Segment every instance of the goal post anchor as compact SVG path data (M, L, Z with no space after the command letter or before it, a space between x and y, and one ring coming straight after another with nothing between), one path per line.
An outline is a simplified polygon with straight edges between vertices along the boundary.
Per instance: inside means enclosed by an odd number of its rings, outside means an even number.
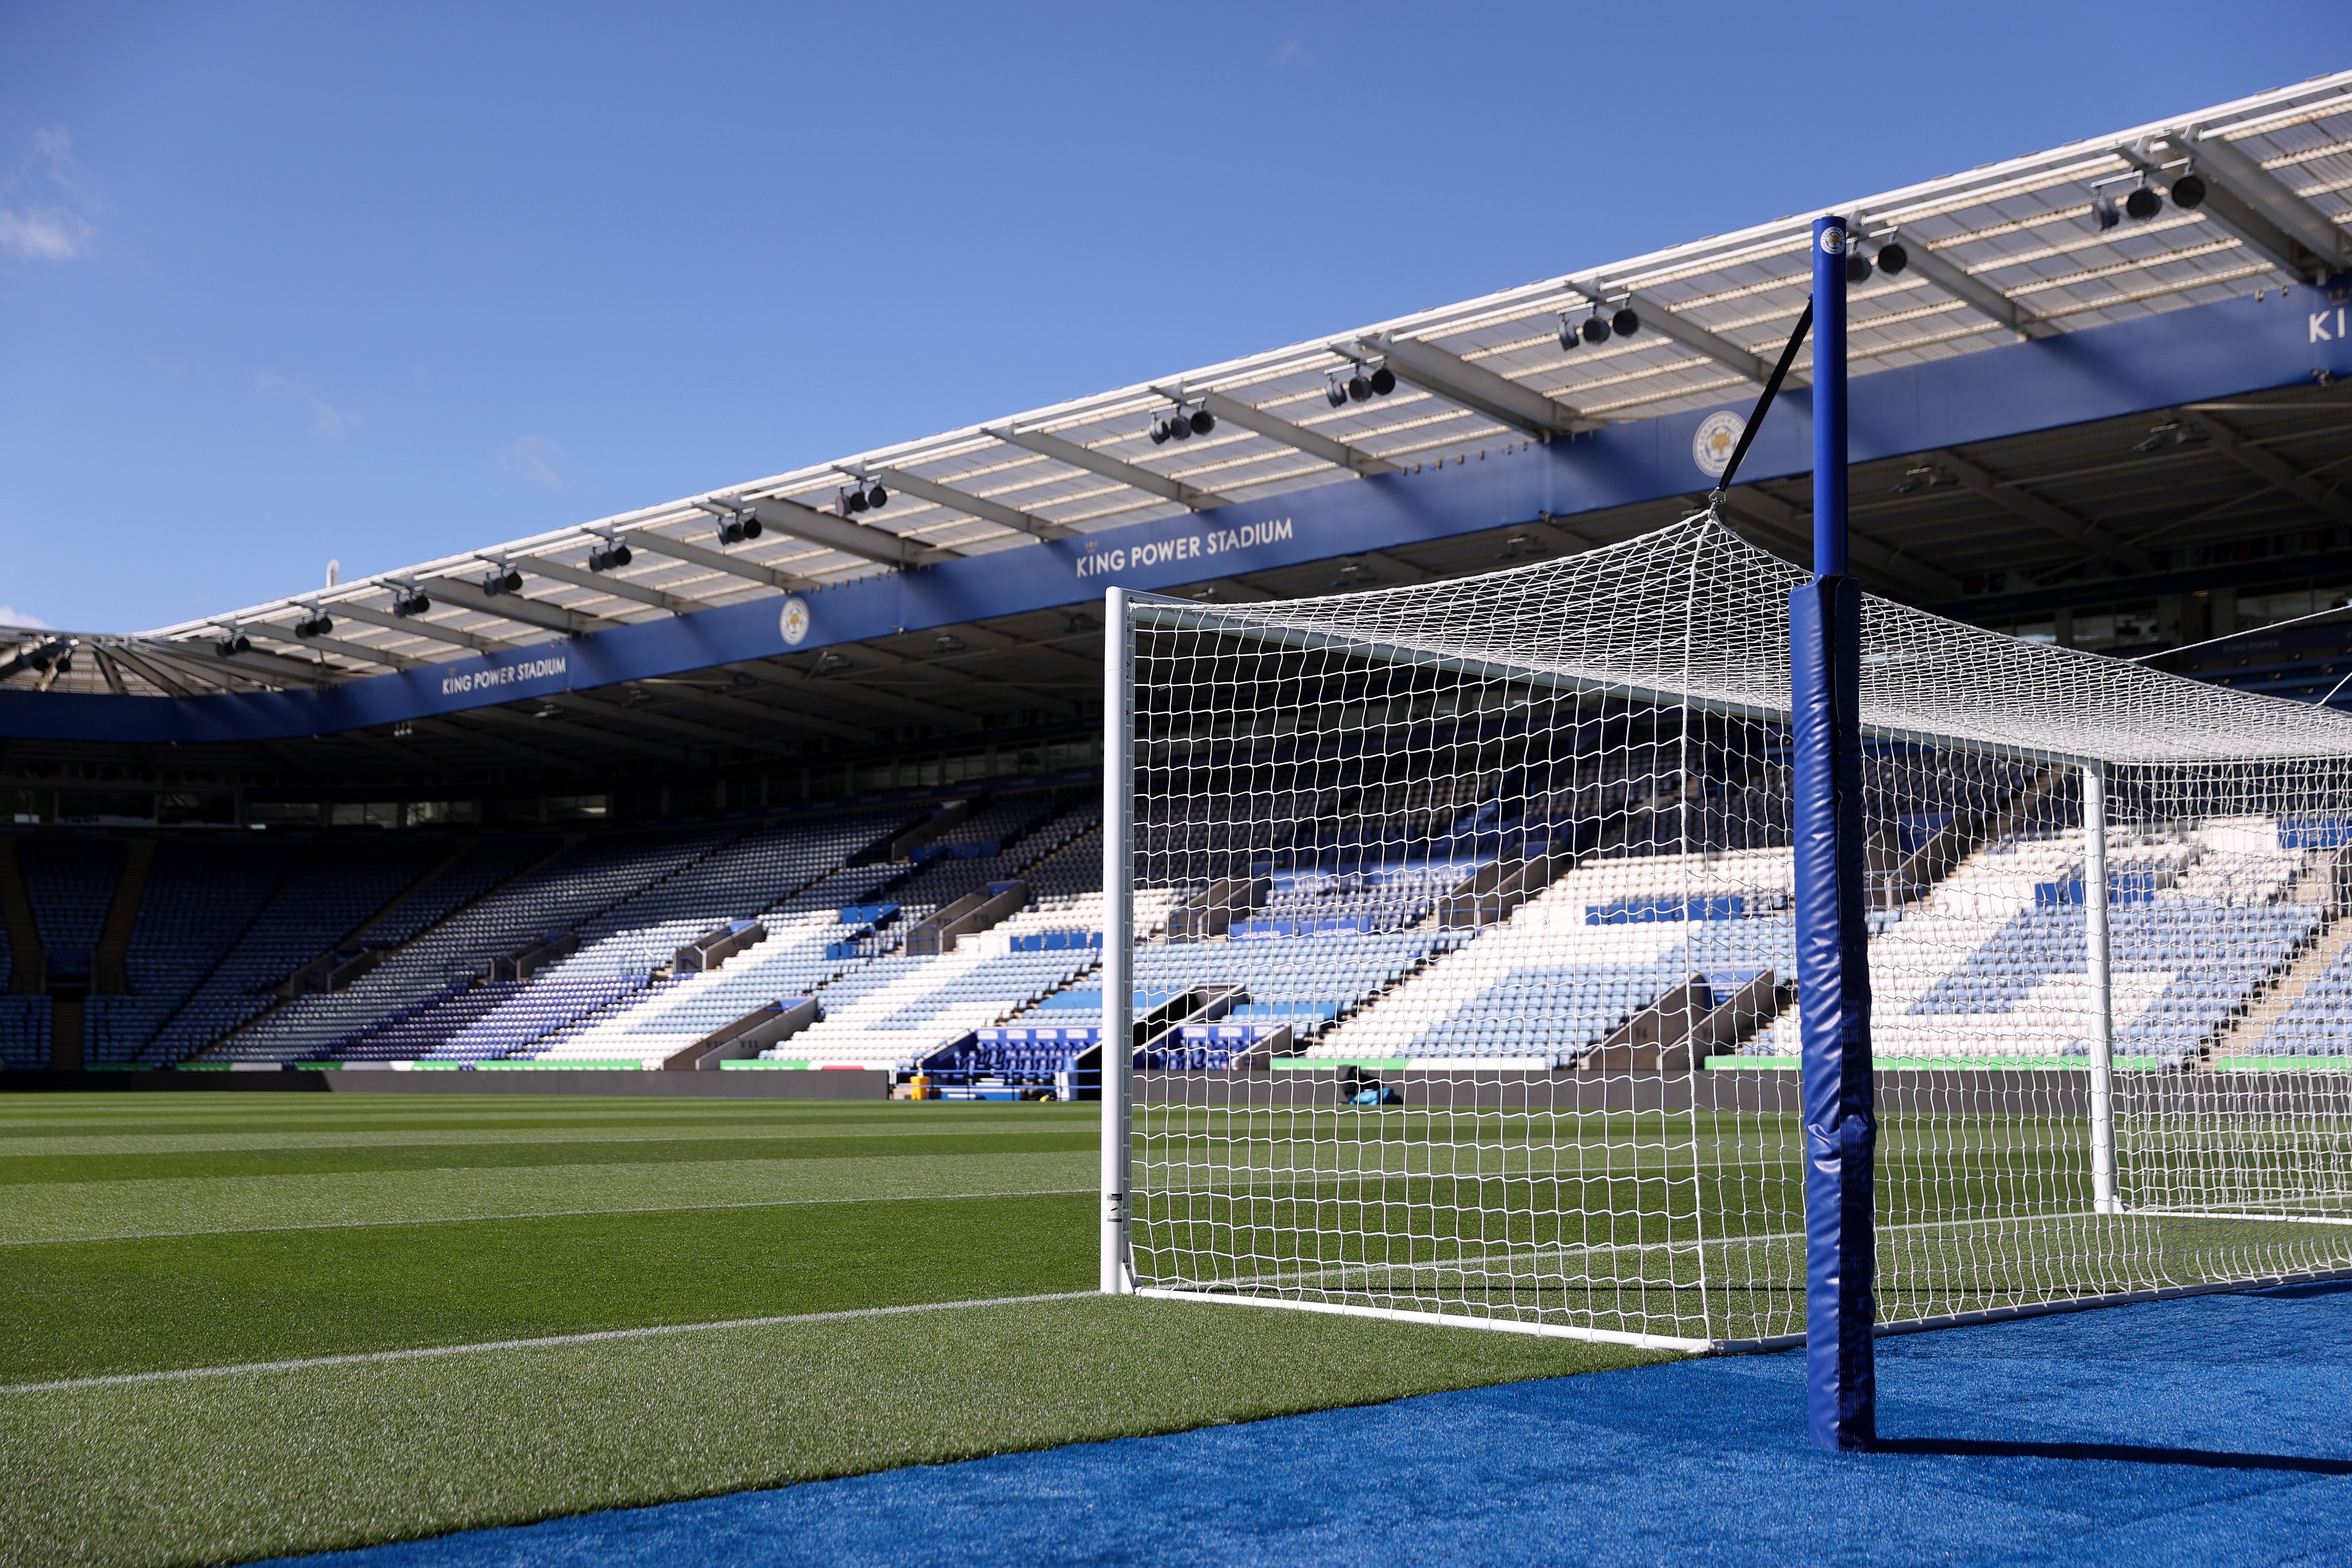
M1794 876L1800 994L1807 1276L1808 1425L1815 1444L1834 1449L1864 1450L1874 1443L1874 1173L1876 1130L1872 1069L1860 715L1861 591L1847 573L1845 308L1848 237L1844 219L1830 216L1813 224L1814 576L1790 594Z
M1105 595L1104 782L1102 847L1105 923L1102 953L1102 1023L1098 1050L1101 1118L1099 1290L1108 1294L1130 1294L1136 1289L1129 1254L1131 1197L1131 1104L1133 1039L1133 709L1135 638L1126 590L1113 585Z

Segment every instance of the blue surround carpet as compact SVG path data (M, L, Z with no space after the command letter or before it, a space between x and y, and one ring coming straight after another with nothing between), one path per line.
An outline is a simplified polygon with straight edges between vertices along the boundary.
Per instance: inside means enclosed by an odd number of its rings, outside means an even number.
M1349 1563L2103 1563L2352 1564L2352 1284L2142 1305L1881 1340L1879 1428L1891 1451L1846 1456L1812 1449L1803 1438L1802 1361L1796 1353L1708 1360L1402 1400L1394 1404L874 1475L301 1559L312 1568L437 1568L446 1564L725 1564Z

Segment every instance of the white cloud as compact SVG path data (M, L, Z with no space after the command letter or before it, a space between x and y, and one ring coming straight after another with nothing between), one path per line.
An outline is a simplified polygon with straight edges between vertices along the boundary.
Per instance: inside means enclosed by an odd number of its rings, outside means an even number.
M263 395L284 398L299 403L310 410L315 433L331 438L342 436L362 423L361 417L353 412L337 407L320 397L302 384L265 372L257 374L255 379L256 391Z
M562 480L554 465L563 458L562 447L543 437L527 435L499 454L498 465L500 468L530 483L559 490L562 489Z
M0 626L34 629L54 629L52 624L42 618L16 609L11 605L0 604Z
M35 132L30 148L0 179L0 253L33 261L68 261L89 254L99 231L85 215L100 206L94 183L73 157L70 135L53 126Z

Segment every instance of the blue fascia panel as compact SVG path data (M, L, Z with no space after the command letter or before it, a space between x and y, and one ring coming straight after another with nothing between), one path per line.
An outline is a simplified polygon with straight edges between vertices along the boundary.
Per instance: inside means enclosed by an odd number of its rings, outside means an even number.
M279 739L332 732L992 617L1094 603L1113 584L1147 592L1554 518L1703 492L1710 483L1691 453L1702 411L1675 415L1352 481L881 576L801 595L811 615L803 640L788 646L776 597L312 690L176 699L0 690L0 736L155 743ZM2352 376L2352 276L2324 289L2220 301L2131 322L1882 372L1853 382L1851 458L1863 462L2307 382L2316 371ZM1758 480L1809 471L1811 425L1807 398L1781 399L1750 449L1742 478ZM1744 415L1749 398L1723 405Z

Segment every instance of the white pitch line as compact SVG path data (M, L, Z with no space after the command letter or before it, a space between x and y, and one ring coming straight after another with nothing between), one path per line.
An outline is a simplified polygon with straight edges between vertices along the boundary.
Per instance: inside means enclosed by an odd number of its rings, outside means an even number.
M0 1386L0 1395L56 1392L339 1366L425 1360L482 1352L561 1347L604 1342L670 1336L706 1331L805 1324L961 1309L1045 1303L1098 1296L1098 1291L1089 1290L880 1307L677 1325L665 1325L477 1343L357 1353L211 1367L166 1370Z
M1096 1187L1072 1189L1039 1189L940 1194L927 1194L745 1201L720 1203L503 1213L231 1226L216 1228L0 1239L0 1247L314 1230L487 1222L523 1219L745 1209L761 1207L924 1200L947 1201L1042 1195L1075 1195L1094 1194Z

